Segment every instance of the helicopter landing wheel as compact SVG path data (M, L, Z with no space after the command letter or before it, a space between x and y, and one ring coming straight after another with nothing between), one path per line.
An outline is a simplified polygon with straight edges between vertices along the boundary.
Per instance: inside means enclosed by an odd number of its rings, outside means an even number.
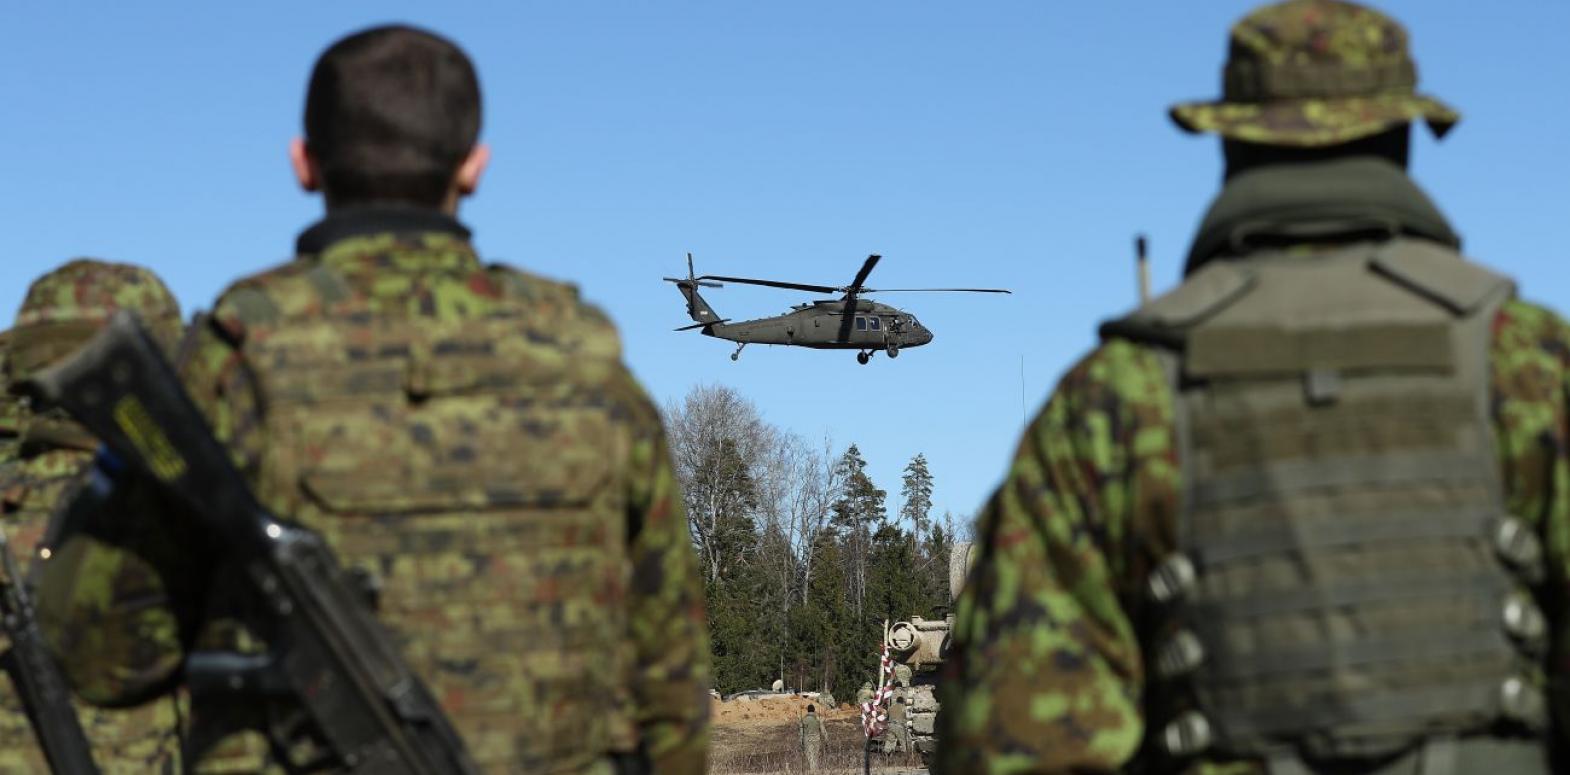
M856 357L858 364L865 365L869 363L871 357L868 352L858 352Z
M735 351L731 354L730 359L733 361L738 361L742 350L745 346L745 342L739 344Z
M888 357L892 359L897 357L899 353L899 346L894 344L889 344L886 348L886 353Z

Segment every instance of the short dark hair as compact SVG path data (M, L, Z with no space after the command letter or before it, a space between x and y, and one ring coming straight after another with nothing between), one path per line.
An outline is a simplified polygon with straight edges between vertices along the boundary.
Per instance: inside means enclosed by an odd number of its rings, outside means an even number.
M364 30L337 41L320 56L311 75L304 113L305 141L321 167L322 184L329 201L341 204L387 201L439 207L460 164L477 142L481 119L481 100L476 72L469 58L456 44L430 32L406 26L392 25Z
M806 710L809 713L815 712L815 708L813 704L808 704Z

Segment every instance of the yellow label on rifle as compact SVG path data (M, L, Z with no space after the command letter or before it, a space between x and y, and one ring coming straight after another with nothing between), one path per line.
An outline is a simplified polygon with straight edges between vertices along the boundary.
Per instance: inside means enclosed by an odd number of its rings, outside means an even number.
M124 395L116 404L113 411L115 421L136 448L153 474L160 480L169 481L179 478L186 471L186 464L158 425L154 422L144 406L134 395Z

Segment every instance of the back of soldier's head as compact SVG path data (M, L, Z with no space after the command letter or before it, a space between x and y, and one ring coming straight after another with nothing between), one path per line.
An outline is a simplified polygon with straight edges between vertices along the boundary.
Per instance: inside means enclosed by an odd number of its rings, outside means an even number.
M177 301L156 274L140 266L77 258L36 279L30 286L11 332L5 365L8 379L13 386L36 371L75 351L122 309L136 312L156 339L167 348L172 348L181 328L181 314Z
M382 26L356 33L334 43L318 59L310 80L304 115L306 144L320 166L325 192L330 202L340 205L388 202L434 207L442 202L461 162L477 142L481 118L481 100L476 72L468 57L456 44L430 32L405 26Z

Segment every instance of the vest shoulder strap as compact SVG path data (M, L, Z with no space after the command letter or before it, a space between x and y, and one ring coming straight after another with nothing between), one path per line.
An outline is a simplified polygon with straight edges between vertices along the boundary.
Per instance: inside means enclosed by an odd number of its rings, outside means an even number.
M1175 289L1153 300L1126 316L1104 322L1098 331L1103 339L1124 338L1140 342L1180 347L1188 329L1247 293L1255 283L1255 275L1247 265L1237 262L1214 262L1200 269Z
M1358 324L1375 326L1384 321L1391 330L1386 342L1398 342L1423 317L1436 324L1475 313L1514 295L1514 283L1508 278L1463 258L1454 249L1431 240L1403 237L1375 243L1363 242L1303 257L1288 251L1259 252L1244 260L1214 262L1198 270L1180 286L1123 317L1102 323L1101 338L1123 338L1173 349L1187 349L1201 329L1251 330L1257 339L1258 331L1296 329L1310 337L1343 324L1334 317L1362 302ZM1370 277L1382 279L1382 283L1363 282ZM1387 309L1392 301L1404 310ZM1405 294L1391 294L1391 289L1402 289Z
M1515 285L1511 279L1488 268L1465 259L1449 247L1431 241L1418 239L1399 239L1385 245L1376 251L1370 262L1371 268L1388 279L1443 306L1458 316L1471 314L1489 302L1502 301L1514 295Z

